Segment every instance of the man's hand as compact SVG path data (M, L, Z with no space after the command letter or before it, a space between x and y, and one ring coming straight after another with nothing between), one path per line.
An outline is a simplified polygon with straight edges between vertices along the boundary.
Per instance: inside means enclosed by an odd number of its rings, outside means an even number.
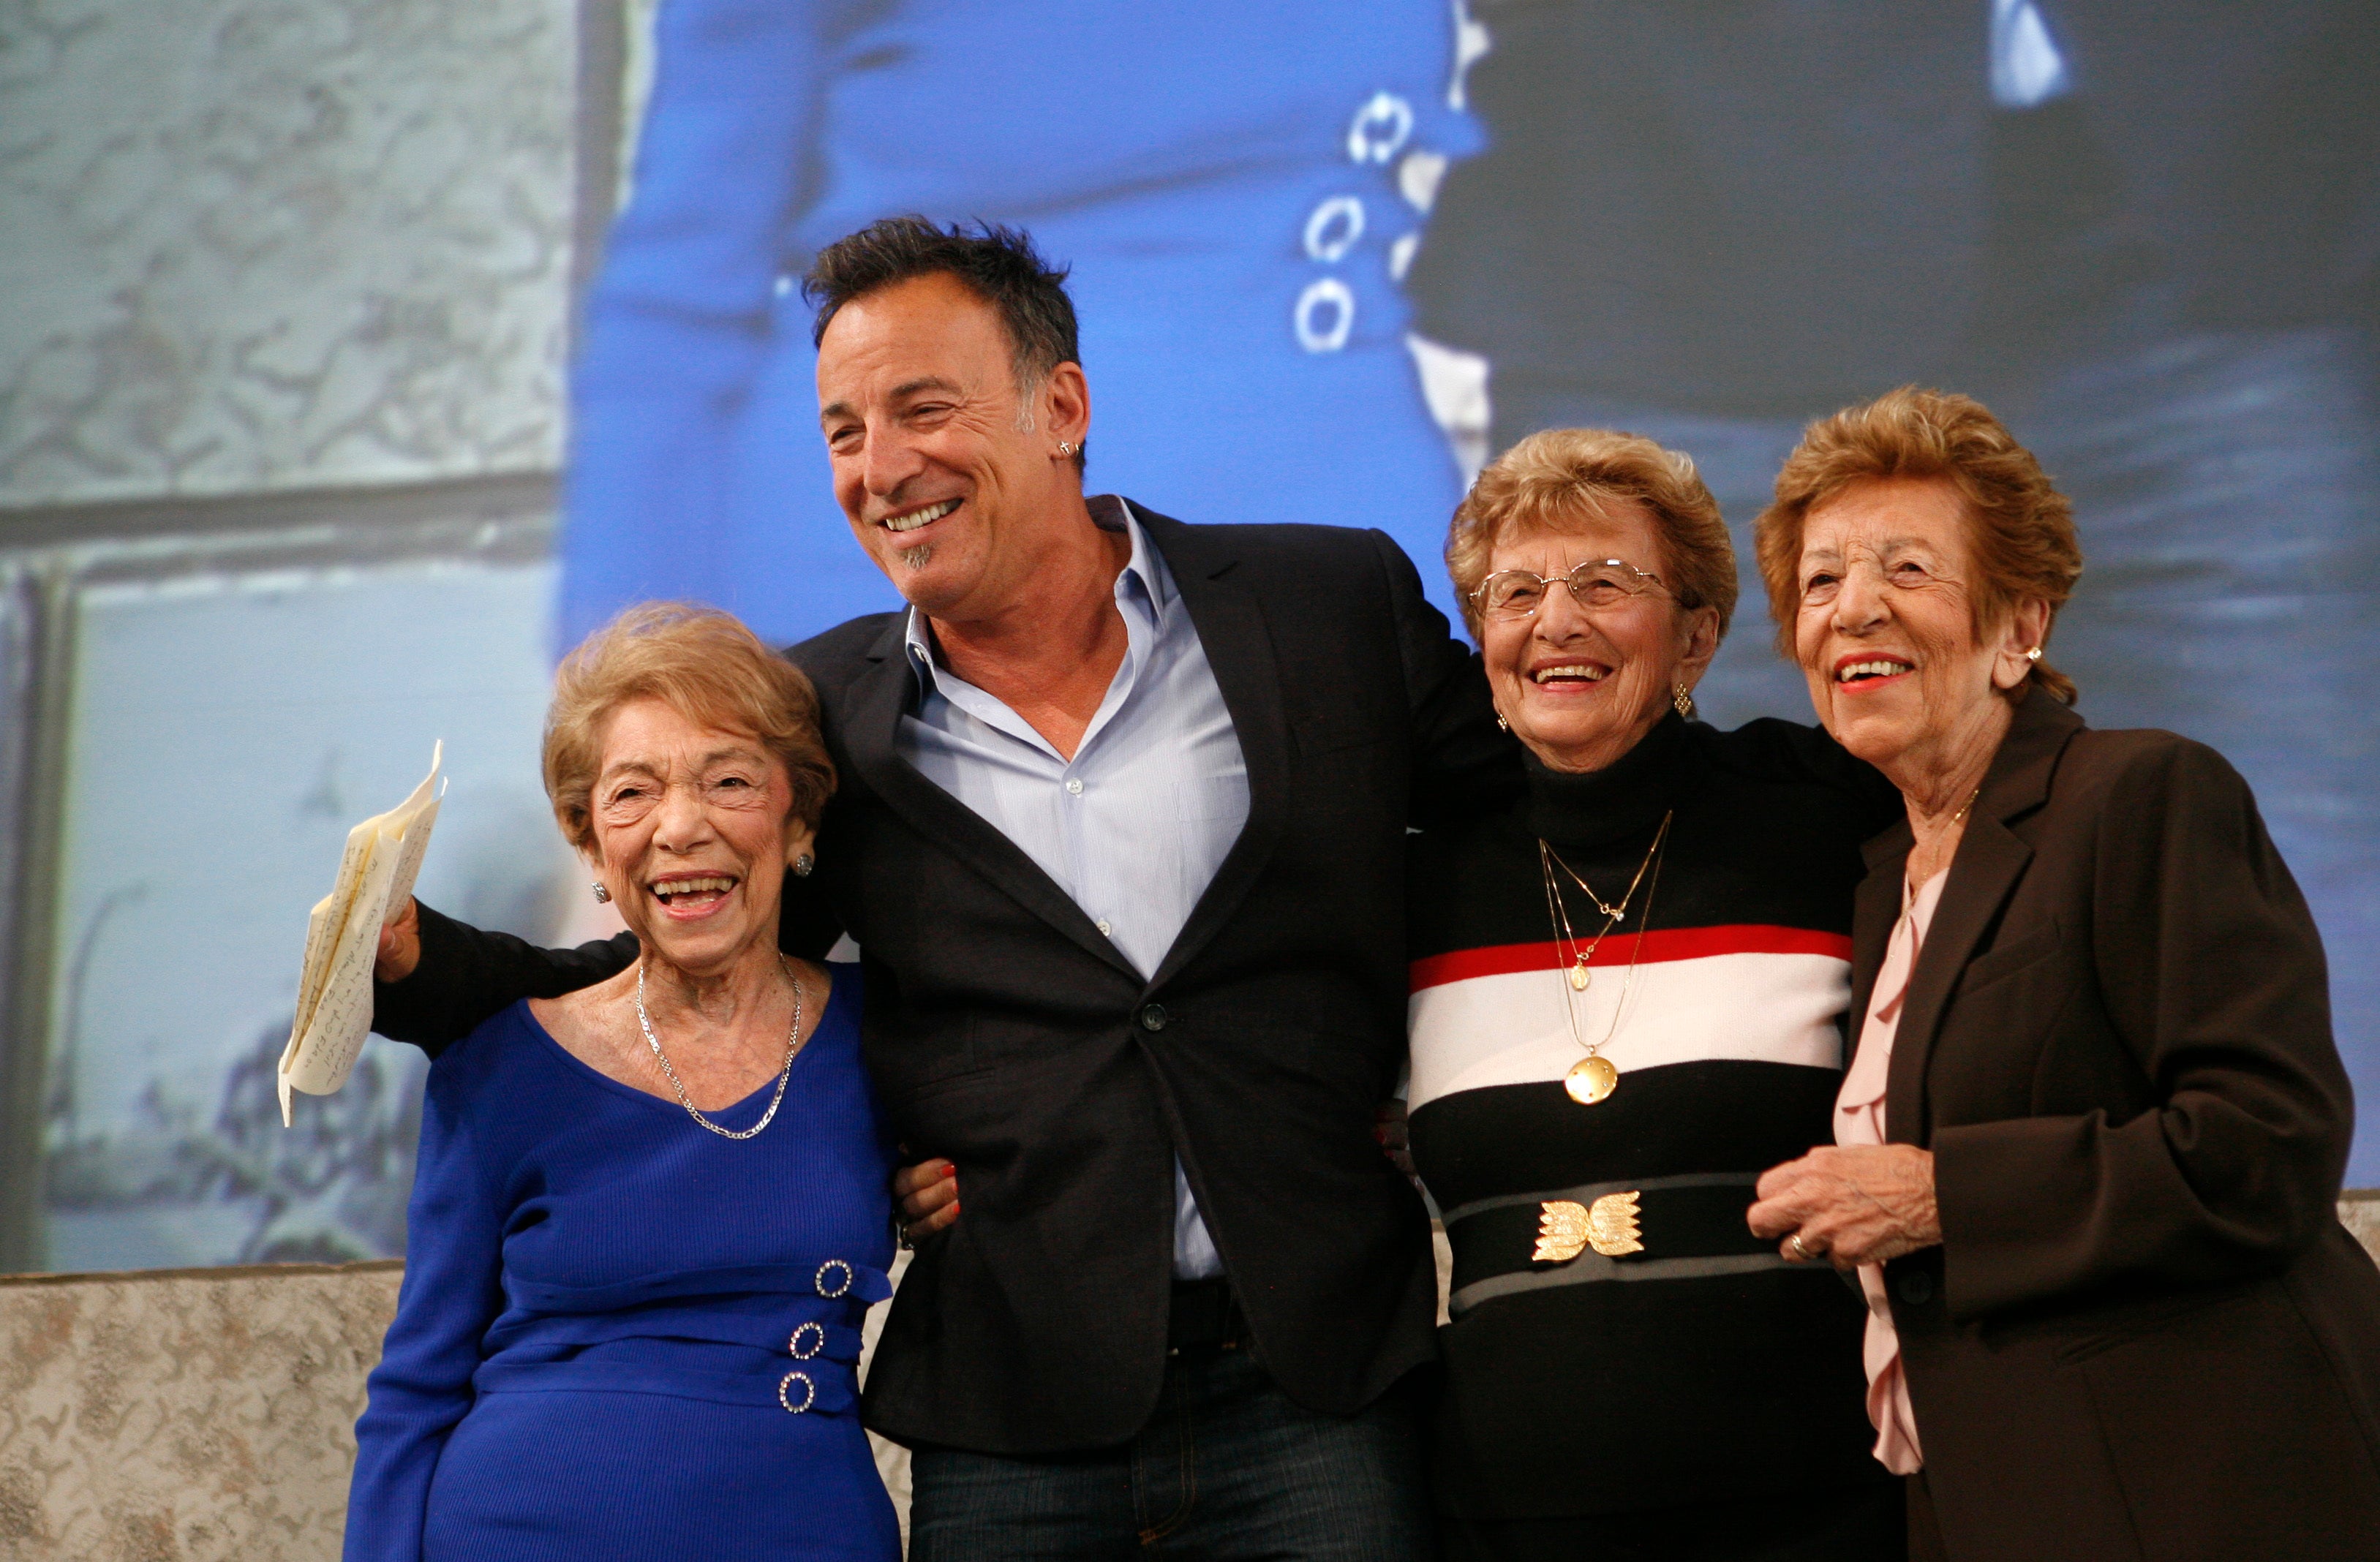
M1748 1224L1755 1236L1779 1241L1779 1254L1794 1262L1829 1261L1841 1270L1889 1260L1941 1242L1931 1153L1905 1144L1873 1146L1823 1147L1764 1173L1756 1188L1758 1201L1748 1210Z
M913 1243L954 1224L960 1212L955 1166L946 1159L935 1159L897 1168L892 1184L905 1237Z
M374 970L375 978L382 983L393 983L410 975L419 964L421 953L417 900L409 896L401 911L385 917L380 930Z

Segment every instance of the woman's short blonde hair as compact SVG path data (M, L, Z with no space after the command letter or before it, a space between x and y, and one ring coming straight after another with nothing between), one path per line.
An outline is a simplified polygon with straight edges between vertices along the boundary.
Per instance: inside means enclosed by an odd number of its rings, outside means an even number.
M588 637L565 659L557 672L543 743L543 779L558 824L574 848L594 854L590 797L602 760L600 745L605 722L621 706L640 698L659 698L688 720L707 728L752 733L783 764L791 783L792 802L787 825L816 826L837 780L821 734L819 701L810 680L730 613L698 604L656 601L631 607Z
M1482 620L1475 594L1488 575L1494 548L1512 532L1533 527L1560 531L1617 503L1640 503L1652 515L1663 555L1657 564L1664 585L1682 609L1716 608L1718 636L1724 637L1739 594L1734 552L1719 507L1688 457L1638 435L1597 430L1569 429L1540 431L1524 438L1483 469L1453 515L1444 555L1474 640L1481 636Z
M1768 595L1781 652L1793 660L1803 533L1809 512L1856 481L1889 478L1942 478L1954 484L1965 502L1967 541L1980 575L1971 592L1978 632L1994 624L2018 600L2041 599L2054 616L2070 599L2083 564L2070 502L2026 448L1980 403L1965 395L1903 387L1812 424L1776 478L1774 501L1755 523L1755 552ZM2032 664L2029 676L2051 696L2071 705L2077 685L2045 659Z

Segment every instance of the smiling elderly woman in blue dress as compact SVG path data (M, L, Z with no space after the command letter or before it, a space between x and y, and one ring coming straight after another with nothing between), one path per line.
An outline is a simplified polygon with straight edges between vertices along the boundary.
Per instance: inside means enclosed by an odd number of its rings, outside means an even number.
M563 663L545 738L546 785L561 827L644 947L637 965L579 992L513 1005L438 1058L429 1077L405 1285L361 1422L345 1554L350 1562L746 1555L888 1562L899 1555L897 1527L855 1411L859 1326L866 1305L889 1294L888 1161L857 1047L858 969L786 959L777 950L783 870L808 871L816 823L834 782L808 681L725 613L668 605L630 610Z

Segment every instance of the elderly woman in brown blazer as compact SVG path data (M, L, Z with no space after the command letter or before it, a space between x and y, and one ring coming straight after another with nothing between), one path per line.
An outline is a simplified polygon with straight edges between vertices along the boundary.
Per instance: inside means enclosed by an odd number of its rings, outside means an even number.
M2054 618L2082 568L2067 502L1994 417L1968 398L1904 390L1815 425L1785 466L1757 531L1759 559L1786 649L1802 665L1825 727L1902 790L1908 818L1869 845L1853 931L1857 1050L1837 1106L1837 1144L1767 1172L1749 1218L1791 1258L1856 1270L1872 1310L1866 1352L1879 1459L1910 1477L1911 1555L1975 1562L2039 1558L2380 1558L2380 1275L2335 1215L2351 1129L2350 1089L2330 1032L2324 954L2315 926L2240 776L2213 750L2165 732L2091 730L2070 708L2075 687L2043 658Z

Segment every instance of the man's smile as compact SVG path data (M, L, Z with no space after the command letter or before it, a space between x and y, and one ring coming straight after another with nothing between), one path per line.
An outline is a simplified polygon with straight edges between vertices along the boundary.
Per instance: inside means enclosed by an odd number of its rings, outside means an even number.
M955 509L962 501L955 497L929 503L919 507L881 518L876 524L895 534L913 531L941 518Z

